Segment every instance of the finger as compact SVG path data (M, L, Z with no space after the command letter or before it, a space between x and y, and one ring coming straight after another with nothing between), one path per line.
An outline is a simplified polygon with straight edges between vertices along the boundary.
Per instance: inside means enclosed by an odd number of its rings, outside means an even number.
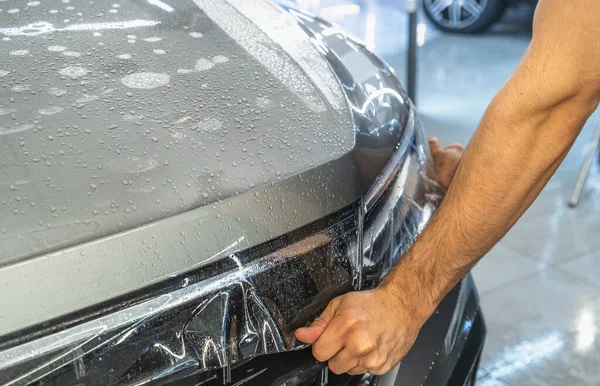
M443 150L437 138L435 137L430 137L428 138L428 142L430 149L431 153L434 154L438 153Z
M312 344L316 342L325 330L327 326L333 318L339 304L339 298L335 298L329 303L321 315L314 320L309 327L305 327L297 329L295 333L296 338L302 342L309 344Z
M456 150L464 151L464 146L462 144L458 143L454 143L445 148L447 149L445 150L454 149L458 149Z
M361 375L366 373L369 372L368 369L367 369L363 367L359 364L347 372L350 375Z
M376 373L381 374L381 370L386 364L386 359L384 356L380 355L376 352L372 352L371 354L367 355L361 359L359 365L367 370L371 375Z
M330 361L342 352L346 352L346 356L360 359L370 354L376 349L376 345L364 328L356 328L354 320L350 318L337 315L328 326L324 333L313 345L313 356L321 361L329 360Z
M323 362L328 361L344 348L346 341L345 333L348 327L346 319L347 318L336 316L331 321L316 342L313 343L312 351L313 355L318 361Z
M339 352L332 358L328 362L328 366L330 370L334 373L339 375L347 372L360 365L359 364L360 358L355 355L351 350L345 348Z
M393 357L389 356L380 360L381 357L369 357L367 361L366 358L361 360L359 365L367 369L367 372L372 375L383 375L391 371L394 367L400 363L400 359L405 357L406 353L398 358L394 356Z
M392 367L393 366L384 365L377 368L369 369L367 372L372 375L376 375L378 376L383 375L390 371Z

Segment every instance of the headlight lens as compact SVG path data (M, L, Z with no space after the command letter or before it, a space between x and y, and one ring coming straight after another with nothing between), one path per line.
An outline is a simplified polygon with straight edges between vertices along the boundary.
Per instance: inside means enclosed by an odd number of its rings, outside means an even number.
M403 141L378 179L362 201L358 210L362 235L359 239L361 252L359 256L361 269L359 286L361 289L375 287L395 265L403 254L408 250L443 198L443 192L436 182L430 179L431 174L427 160L428 149L421 123L414 115L414 110L411 110L411 115L407 125L406 134L407 141Z

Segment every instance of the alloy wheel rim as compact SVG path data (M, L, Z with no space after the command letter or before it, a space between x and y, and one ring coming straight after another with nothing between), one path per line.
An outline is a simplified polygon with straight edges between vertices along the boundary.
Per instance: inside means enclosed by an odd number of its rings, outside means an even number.
M425 6L432 17L435 20L440 24L451 29L461 29L469 26L476 22L482 15L487 5L487 0L424 0Z

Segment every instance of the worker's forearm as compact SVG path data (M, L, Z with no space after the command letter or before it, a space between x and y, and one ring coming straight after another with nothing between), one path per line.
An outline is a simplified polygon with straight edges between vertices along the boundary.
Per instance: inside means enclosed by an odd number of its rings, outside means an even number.
M413 247L384 281L381 288L397 294L402 301L424 320L453 286L462 279L478 260L502 238L534 200L563 160L587 119L597 106L600 94L600 44L597 38L600 28L590 10L600 11L600 6L596 0L581 0L566 8L561 0L545 0L540 2L535 16L532 41L522 61L513 75L491 103L465 153L444 201ZM555 23L559 20L570 28L557 30Z
M496 244L531 204L563 160L581 128L597 104L597 98L593 92L560 95L554 100L535 101L536 95L535 87L520 87L518 76L508 83L493 101L465 152L463 158L445 199L431 221L415 244L398 266L386 279L383 285L411 295L425 303L417 312L430 313L446 294L473 266L484 254ZM527 69L521 69L521 77L526 75Z

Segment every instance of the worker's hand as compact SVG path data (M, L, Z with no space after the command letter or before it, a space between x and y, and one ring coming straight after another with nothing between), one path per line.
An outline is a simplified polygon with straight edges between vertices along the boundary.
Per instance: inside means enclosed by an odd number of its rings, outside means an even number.
M328 361L328 365L331 371L337 374L348 373L353 375L367 373L379 376L389 371L404 357L412 346L426 318L416 316L420 313L411 305L406 303L404 298L390 292L390 287L358 292L352 292L332 300L324 311L309 327L301 328L296 331L297 339L312 346L313 356L320 362ZM419 304L418 298L414 303Z
M436 138L430 137L428 140L429 146L432 154L435 170L438 178L438 182L446 189L449 187L456 172L464 151L464 147L460 144L456 143L444 148L440 144Z

